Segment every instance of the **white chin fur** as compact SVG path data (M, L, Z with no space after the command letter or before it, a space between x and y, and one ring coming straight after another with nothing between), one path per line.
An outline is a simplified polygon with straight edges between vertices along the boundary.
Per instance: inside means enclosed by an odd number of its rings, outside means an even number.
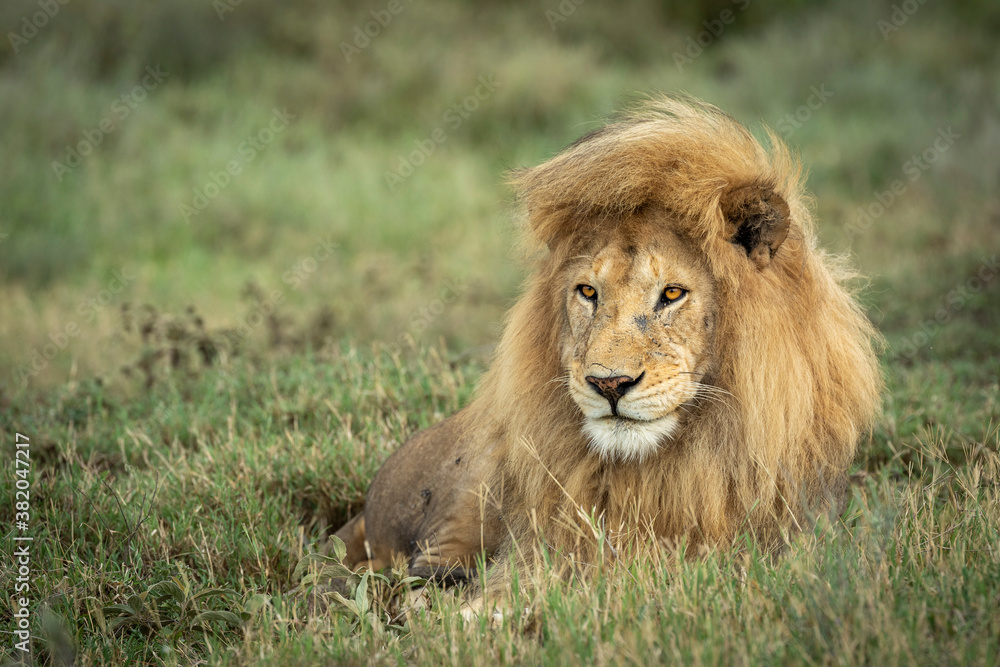
M591 439L590 447L604 459L641 462L646 456L657 450L661 442L670 438L678 425L679 419L676 414L671 413L655 420L643 421L608 417L596 419L585 419L583 430Z

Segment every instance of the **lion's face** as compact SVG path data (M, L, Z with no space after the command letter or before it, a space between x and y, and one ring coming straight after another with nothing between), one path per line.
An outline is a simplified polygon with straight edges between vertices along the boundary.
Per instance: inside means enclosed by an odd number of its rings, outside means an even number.
M584 415L583 431L589 436L593 450L608 459L640 461L668 441L682 420L685 404L692 401L703 386L700 382L711 365L711 344L714 321L714 286L708 270L682 240L654 220L666 213L651 213L622 227L611 240L593 253L572 259L566 269L565 293L569 335L563 346L563 361L569 372L569 393ZM620 233L630 227L635 233Z

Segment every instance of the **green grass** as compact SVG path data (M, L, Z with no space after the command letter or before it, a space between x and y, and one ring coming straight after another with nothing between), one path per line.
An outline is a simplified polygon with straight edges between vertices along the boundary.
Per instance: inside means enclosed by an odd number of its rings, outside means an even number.
M292 575L308 543L357 507L378 464L408 434L451 412L468 399L479 366L425 354L408 363L346 347L329 359L299 356L263 367L204 372L197 378L161 384L142 398L115 399L93 382L82 382L14 406L3 418L3 432L30 434L35 472L32 480L34 593L45 601L36 607L36 651L58 651L59 634L41 629L48 613L90 662L184 664L201 656L241 665L265 656L269 662L307 663L312 659L479 663L513 661L647 662L649 656L688 662L860 662L993 664L997 658L1000 521L998 436L995 430L975 442L945 428L917 428L917 435L892 434L891 421L905 422L912 405L889 409L863 459L849 506L839 518L795 539L782 558L771 561L749 549L693 561L604 563L589 578L561 581L544 573L497 603L514 611L497 627L462 627L453 595L431 590L431 611L408 616L396 572L367 590L370 613L359 616L336 601L328 613L310 616L292 591L299 582ZM933 409L937 388L903 388L896 392ZM187 610L161 590L171 582L186 590ZM215 610L237 614L236 622L223 616L196 621L198 613Z
M386 4L242 3L220 23L210 3L174 0L147 8L74 0L20 51L0 50L0 431L13 473L15 432L31 441L32 647L41 663L60 664L75 651L78 664L541 663L998 664L1000 609L1000 275L979 277L1000 250L997 55L998 12L986 2L959 11L927 2L885 41L876 24L892 13L892 2L819 9L805 2L754 3L682 71L672 57L733 2L669 7L581 5L552 31L543 6L414 1L348 64L339 44ZM528 572L495 602L507 612L502 622L460 620L461 596L431 589L428 610L414 609L399 571L341 583L351 599L314 614L296 590L299 561L356 510L378 465L409 435L444 418L468 402L523 275L503 169L542 161L623 104L653 90L684 90L718 104L752 127L778 125L821 85L834 94L786 137L808 168L823 246L849 254L862 275L861 298L886 339L884 412L855 462L848 506L769 560L748 547L699 559L601 563L584 579ZM59 182L50 166L157 62L171 74L80 165ZM270 120L276 107L296 116L189 224L180 209ZM384 176L439 126L448 139L392 191ZM474 91L482 74L502 84L458 128L448 128L443 114ZM959 137L914 181L905 166L949 126ZM0 558L8 605L0 608L4 656L12 652L14 561ZM858 234L857 209L870 207L898 179L907 190ZM1 549L14 553L14 505L0 503ZM0 10L4 35L38 5L18 0ZM0 495L13 498L16 476L3 474Z

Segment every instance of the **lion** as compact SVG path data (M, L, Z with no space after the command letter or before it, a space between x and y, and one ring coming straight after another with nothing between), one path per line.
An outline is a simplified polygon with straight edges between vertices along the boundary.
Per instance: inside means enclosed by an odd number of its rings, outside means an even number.
M623 543L727 548L744 534L770 550L832 505L859 443L877 412L882 384L875 349L879 336L845 285L854 277L843 261L819 250L797 160L772 132L766 149L746 128L717 108L691 98L666 96L648 100L622 117L585 136L540 166L514 171L509 177L524 212L526 236L539 250L522 296L511 309L491 364L470 403L453 416L407 440L380 468L367 493L364 509L335 534L346 543L348 565L378 568L402 561L413 571L469 570L531 540L587 561ZM605 531L604 541L585 541L587 521Z

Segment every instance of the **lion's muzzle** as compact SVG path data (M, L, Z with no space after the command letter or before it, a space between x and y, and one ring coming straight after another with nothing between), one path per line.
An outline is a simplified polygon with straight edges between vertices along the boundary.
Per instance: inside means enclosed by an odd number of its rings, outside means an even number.
M630 390L640 383L646 373L642 372L636 379L629 376L600 377L594 376L587 376L585 379L590 386L609 402L612 411L612 415L618 416L617 407L618 401Z

